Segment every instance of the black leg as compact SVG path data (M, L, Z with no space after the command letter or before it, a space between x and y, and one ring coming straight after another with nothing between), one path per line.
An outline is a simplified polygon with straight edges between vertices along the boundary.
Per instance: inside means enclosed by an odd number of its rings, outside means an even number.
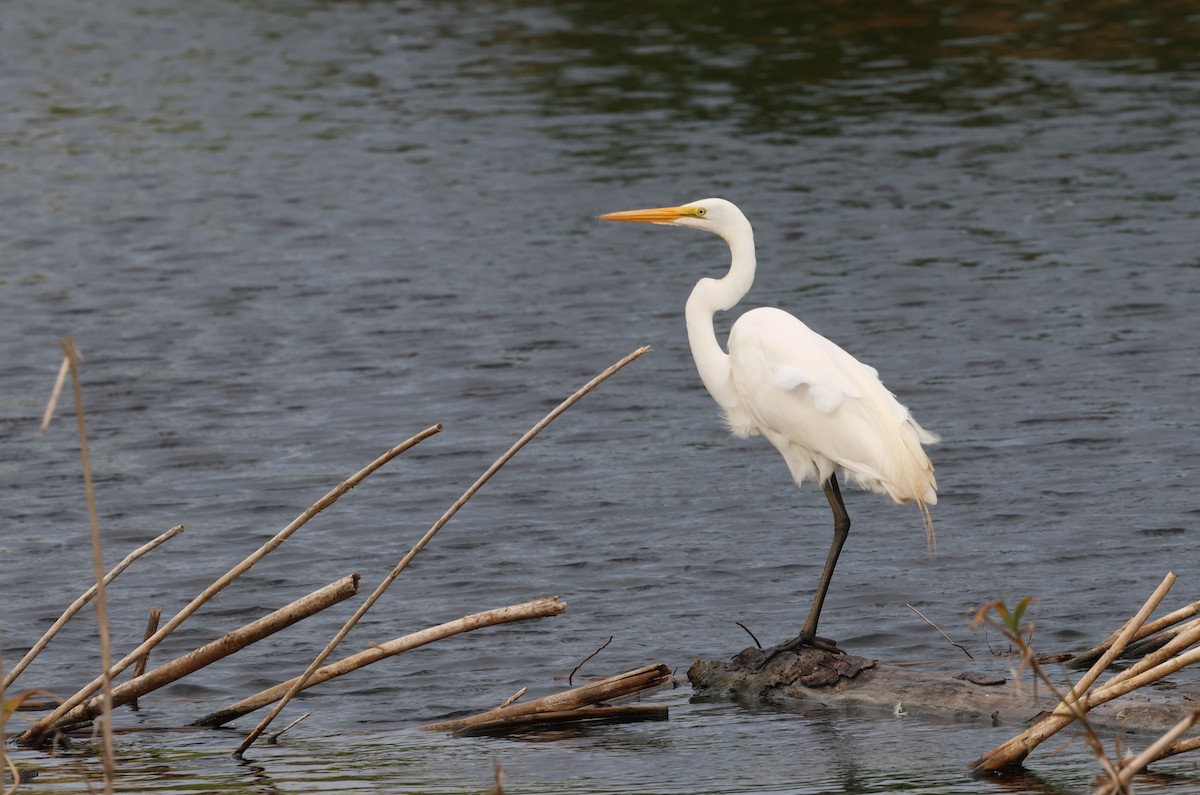
M801 645L812 644L815 638L819 618L838 558L849 533L850 522L835 475L831 474L830 478L822 485L834 515L834 536L810 611L801 633L796 640Z
M831 476L822 486L834 515L834 536L810 611L800 635L773 648L755 668L762 669L780 654L785 651L799 652L802 647L807 646L830 652L841 653L834 641L817 637L816 632L819 618L838 558L849 533L850 521L841 496L839 487L835 474Z

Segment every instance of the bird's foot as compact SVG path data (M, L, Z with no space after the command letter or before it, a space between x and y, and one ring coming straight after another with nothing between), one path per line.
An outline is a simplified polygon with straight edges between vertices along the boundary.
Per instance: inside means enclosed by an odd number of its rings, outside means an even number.
M766 655L755 667L755 671L761 671L777 657L786 652L798 653L805 648L815 649L834 654L844 654L834 640L813 635L809 636L802 634L765 651Z

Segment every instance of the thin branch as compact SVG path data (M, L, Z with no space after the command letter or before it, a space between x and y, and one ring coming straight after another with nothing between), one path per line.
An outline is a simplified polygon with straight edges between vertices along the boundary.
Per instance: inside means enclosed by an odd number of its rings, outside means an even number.
M756 648L761 649L763 648L759 640L753 632L743 623L739 621L735 621L734 623L741 628L748 634L755 644Z
M97 586L93 585L73 602L4 678L1 689L7 689L71 618L93 598L97 591ZM182 532L185 527L178 525L131 552L104 577L103 581L106 585L118 576L136 560L158 546Z
M573 676L582 666L597 655L613 641L614 637L610 635L606 641L603 644L577 664L568 677L568 685L573 687Z
M294 720L278 732L269 736L267 740L268 744L276 744L281 736L312 715L313 711L310 710Z
M624 357L594 378L561 403L525 434L484 472L424 535L384 579L356 612L311 663L292 688L239 746L234 755L240 758L307 681L399 575L467 501L506 463L543 429L585 395L625 366L650 350L650 346L645 346Z
M973 659L973 655L962 645L954 641L939 627L916 608L910 604L906 604L906 606L937 631L946 641L960 650L969 658Z
M442 426L438 424L428 428L388 451L330 491L278 533L197 596L149 639L128 654L109 671L110 677L120 673L164 639L205 603L281 544L310 519L334 503L340 497L389 461L425 439L441 431ZM36 743L50 726L93 694L103 681L97 678L18 737L18 743Z

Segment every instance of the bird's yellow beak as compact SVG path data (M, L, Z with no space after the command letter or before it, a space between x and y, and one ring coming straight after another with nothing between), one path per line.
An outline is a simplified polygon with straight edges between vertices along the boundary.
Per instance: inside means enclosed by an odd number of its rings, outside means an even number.
M680 206L614 212L598 216L599 220L633 222L670 223L683 217L697 217L696 208L684 205Z

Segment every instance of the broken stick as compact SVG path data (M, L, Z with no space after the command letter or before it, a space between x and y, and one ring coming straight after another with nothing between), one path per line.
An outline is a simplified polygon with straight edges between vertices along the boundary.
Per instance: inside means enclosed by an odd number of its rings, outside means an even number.
M529 701L511 705L464 718L423 725L420 729L456 732L471 727L517 716L559 712L578 709L632 694L667 683L670 676L670 668L663 664L644 667L589 684Z

